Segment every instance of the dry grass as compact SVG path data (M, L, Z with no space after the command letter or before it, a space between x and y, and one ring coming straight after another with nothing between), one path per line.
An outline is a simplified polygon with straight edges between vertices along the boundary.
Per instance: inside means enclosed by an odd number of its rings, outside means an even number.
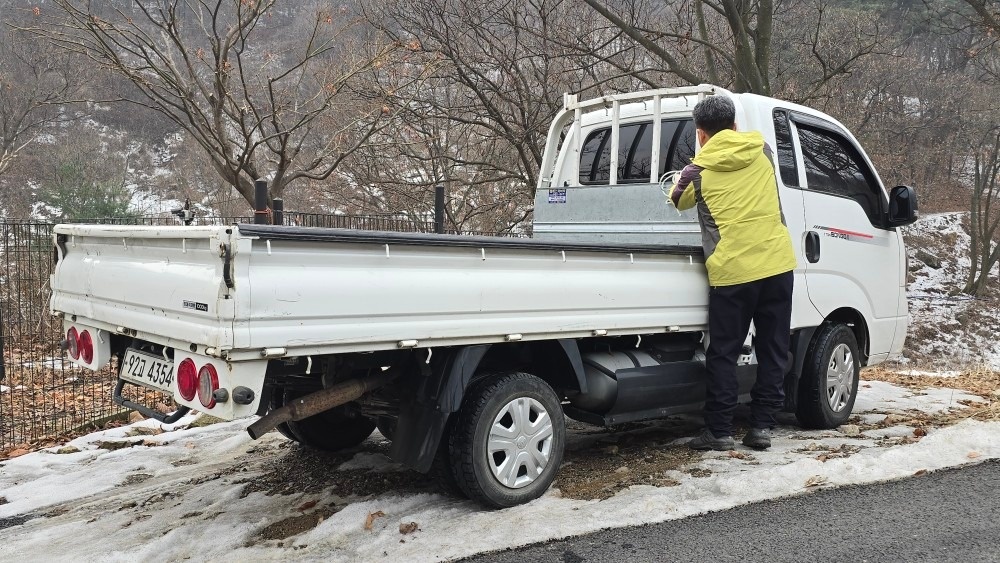
M865 370L862 374L863 379L881 381L917 390L935 387L940 388L959 389L984 398L986 403L975 402L967 404L967 408L934 415L924 415L927 423L936 426L951 424L966 419L993 421L1000 421L1000 372L991 370L983 366L971 367L964 370L954 377L946 377L910 375L879 366Z

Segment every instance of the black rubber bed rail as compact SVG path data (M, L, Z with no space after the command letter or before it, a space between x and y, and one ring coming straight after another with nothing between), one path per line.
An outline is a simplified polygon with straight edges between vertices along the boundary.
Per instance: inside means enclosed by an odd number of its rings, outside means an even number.
M495 236L474 236L426 233L408 233L328 228L241 224L236 226L242 235L259 237L263 239L320 242L403 245L481 248L597 252L626 253L645 253L690 256L703 259L703 251L700 246L680 245L618 244L608 244L573 242L543 241L532 239Z

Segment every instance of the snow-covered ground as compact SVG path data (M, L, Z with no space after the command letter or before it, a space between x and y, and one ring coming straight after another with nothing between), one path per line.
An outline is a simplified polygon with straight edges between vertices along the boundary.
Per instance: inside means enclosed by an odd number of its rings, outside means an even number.
M1000 371L1000 339L995 337L1000 331L1000 264L991 269L990 278L996 281L983 297L974 299L957 291L965 285L970 268L970 237L961 223L968 213L943 213L924 217L904 232L910 263L910 282L907 287L910 307L911 321L905 352L908 360L945 369L953 369L980 365Z
M63 447L32 453L2 463L0 474L0 540L0 561L74 561L195 560L439 561L607 528L674 519L777 497L801 494L824 487L889 480L1000 456L1000 423L966 420L950 426L917 429L906 422L920 413L942 413L982 399L957 390L933 388L920 392L876 381L863 384L856 407L859 424L841 427L841 431L803 431L792 426L779 427L772 450L694 454L690 462L660 475L669 486L631 486L604 500L574 500L561 494L559 481L545 496L527 505L499 511L483 510L471 502L441 495L417 474L406 472L383 455L385 441L377 433L342 462L317 469L299 447L274 432L253 443L244 431L246 420L187 429L190 418L161 433L161 425L150 420L85 436ZM661 432L663 451L681 451L691 428L667 420L630 431L640 433ZM623 436L577 426L570 433L569 449L594 449ZM351 487L360 473L371 481L401 483L370 495ZM315 474L297 490L283 490L281 480L297 481L295 471ZM643 472L638 463L619 472Z

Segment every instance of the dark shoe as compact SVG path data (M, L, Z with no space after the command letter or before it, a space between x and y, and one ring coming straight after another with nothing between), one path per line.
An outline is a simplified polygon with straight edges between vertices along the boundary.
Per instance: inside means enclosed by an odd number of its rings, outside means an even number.
M770 429L762 428L753 428L746 434L742 441L744 445L753 449L762 450L770 448L771 444L771 434Z
M688 442L688 446L692 449L702 451L712 450L721 451L731 450L735 448L735 443L732 436L717 437L708 429L704 429L700 434Z

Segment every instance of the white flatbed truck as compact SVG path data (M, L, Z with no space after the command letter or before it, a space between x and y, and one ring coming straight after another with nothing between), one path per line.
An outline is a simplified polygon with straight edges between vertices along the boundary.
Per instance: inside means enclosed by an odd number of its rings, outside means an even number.
M533 239L380 232L260 225L204 227L57 225L54 236L58 262L52 278L51 311L64 319L68 355L76 363L95 370L115 360L120 374L115 401L162 420L175 420L193 408L224 419L262 416L247 429L255 439L272 428L304 446L333 450L356 446L377 427L391 440L390 457L420 471L433 471L446 489L492 507L512 506L539 497L552 483L562 459L566 416L592 424L611 425L698 410L703 403L708 287L696 216L670 208L661 191L669 173L688 163L696 150L690 108L705 95L730 95L737 107L737 128L759 130L775 151L779 193L797 257L791 341L794 356L786 381L786 406L807 427L834 428L849 417L857 391L859 369L900 354L906 333L905 256L899 227L916 220L914 189L900 185L887 193L863 150L843 125L817 111L781 101L705 85L616 95L582 102L568 95L550 130L537 189ZM122 398L125 385L142 385L170 394L179 408L162 414ZM756 367L751 333L738 369L743 394L749 393Z

